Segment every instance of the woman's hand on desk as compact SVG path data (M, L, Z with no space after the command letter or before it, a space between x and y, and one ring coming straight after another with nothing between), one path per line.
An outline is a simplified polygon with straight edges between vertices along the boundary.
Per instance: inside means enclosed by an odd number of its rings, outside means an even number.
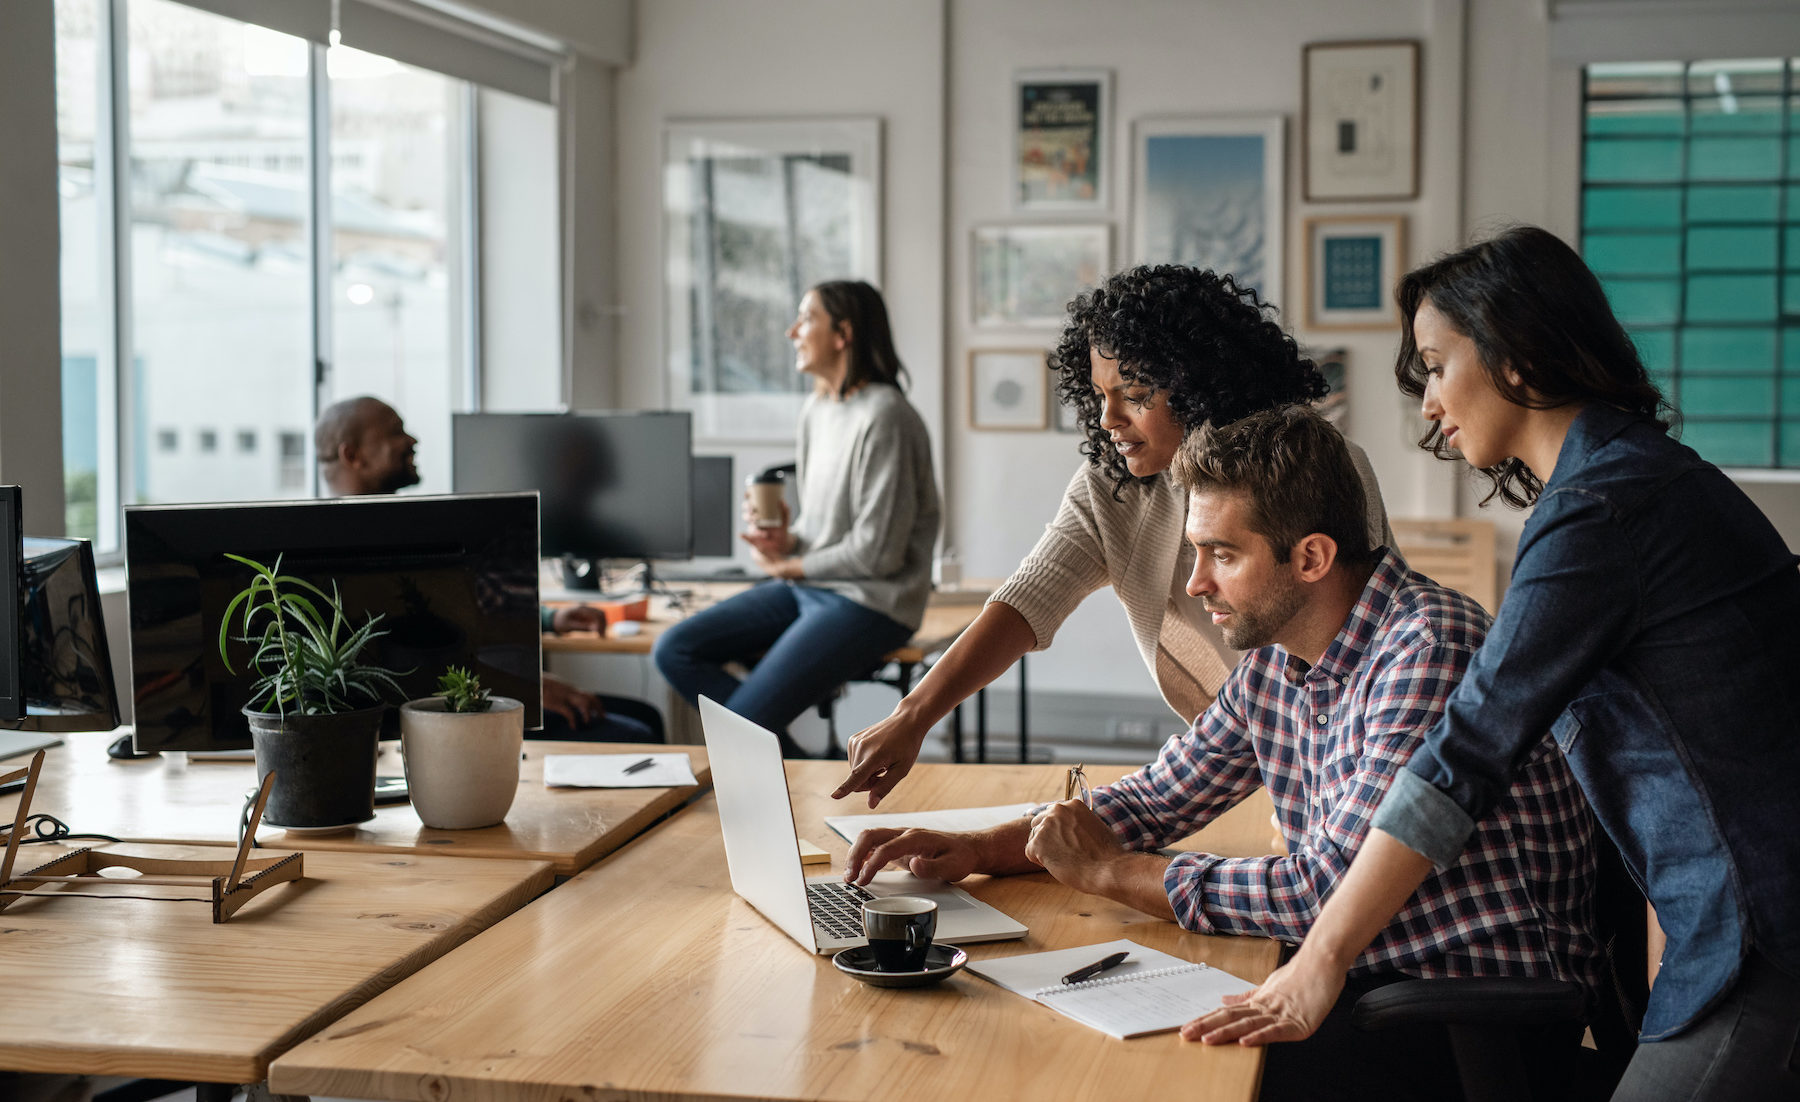
M1303 946L1291 961L1277 969L1254 991L1223 997L1224 1007L1185 1024L1180 1031L1185 1040L1216 1044L1258 1045L1306 1039L1316 1031L1343 991L1346 971L1310 957Z

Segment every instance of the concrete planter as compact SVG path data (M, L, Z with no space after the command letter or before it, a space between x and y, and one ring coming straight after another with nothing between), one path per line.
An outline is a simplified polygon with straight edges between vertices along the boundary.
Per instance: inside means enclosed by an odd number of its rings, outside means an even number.
M405 771L412 804L424 826L440 829L473 829L502 823L518 790L524 714L522 703L512 698L492 697L489 711L472 713L448 713L442 697L427 697L401 705L400 720Z
M377 706L355 711L329 715L285 715L242 709L250 724L259 781L272 770L276 776L262 822L299 831L348 830L374 817L373 794L379 731L384 708Z

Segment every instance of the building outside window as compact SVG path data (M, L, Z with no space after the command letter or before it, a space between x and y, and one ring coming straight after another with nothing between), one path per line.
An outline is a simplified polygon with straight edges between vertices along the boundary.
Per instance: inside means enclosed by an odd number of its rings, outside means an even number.
M1682 440L1720 466L1740 468L1800 468L1800 86L1800 59L1592 64L1585 72L1581 239L1585 259L1598 275L1651 373L1683 414Z

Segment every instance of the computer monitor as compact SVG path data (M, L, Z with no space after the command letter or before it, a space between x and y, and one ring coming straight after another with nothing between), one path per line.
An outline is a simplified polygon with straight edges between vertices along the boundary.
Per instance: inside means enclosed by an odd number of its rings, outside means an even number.
M693 553L691 419L687 412L608 412L561 414L465 414L453 416L453 486L458 493L536 490L540 495L543 553L588 560L687 558Z
M693 521L693 556L732 557L736 546L735 532L739 497L733 475L733 461L731 456L697 456L693 457L692 501Z
M527 728L542 727L537 503L532 493L433 497L368 496L334 500L136 507L125 510L125 540L136 750L235 750L251 746L244 707L254 676L240 660L228 672L218 652L223 610L252 577L248 568L225 557L227 552L279 567L330 592L334 582L355 625L369 613L381 614L380 637L368 650L371 661L397 671L404 698L431 696L438 677L451 665L471 668L491 692L525 702ZM387 733L397 732L397 710L389 709Z
M16 721L24 715L25 707L21 681L22 623L20 612L22 549L22 496L20 486L0 486L0 722Z
M84 540L7 537L9 547L16 538L19 546L16 587L5 603L19 629L14 653L18 664L18 692L23 701L22 715L0 720L0 729L42 732L108 731L120 726L120 715L91 545Z

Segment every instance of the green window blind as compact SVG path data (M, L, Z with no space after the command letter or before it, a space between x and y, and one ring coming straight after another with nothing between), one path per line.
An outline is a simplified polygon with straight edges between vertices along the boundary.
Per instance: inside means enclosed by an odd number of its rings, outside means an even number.
M1800 59L1590 64L1584 74L1581 248L1652 374L1683 414L1683 440L1720 466L1800 468Z

